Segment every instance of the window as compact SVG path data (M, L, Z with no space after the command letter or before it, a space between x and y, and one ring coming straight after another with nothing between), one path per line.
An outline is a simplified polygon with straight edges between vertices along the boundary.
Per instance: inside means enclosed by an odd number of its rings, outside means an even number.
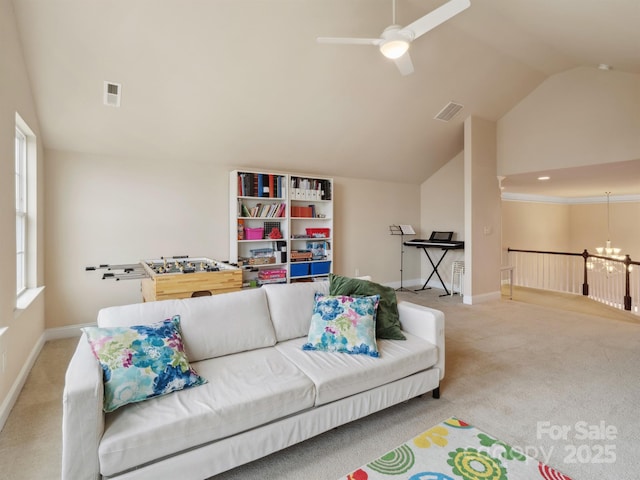
M37 254L38 247L37 242L38 224L37 219L38 188L37 173L37 141L34 133L18 113L15 113L15 186L16 230L16 312L24 310L37 297L44 287L38 287Z
M27 138L24 132L18 127L16 127L15 138L15 177L16 209L16 267L17 295L21 294L27 287L27 197Z

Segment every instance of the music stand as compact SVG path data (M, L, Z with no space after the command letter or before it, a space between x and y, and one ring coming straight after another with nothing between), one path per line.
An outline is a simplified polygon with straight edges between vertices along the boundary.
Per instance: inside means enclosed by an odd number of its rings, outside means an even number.
M401 278L400 287L395 290L399 292L402 291L406 292L417 293L415 291L408 289L403 286L403 266L404 244L404 235L415 235L415 232L411 225L389 225L390 235L397 235L401 236L401 257L400 270Z

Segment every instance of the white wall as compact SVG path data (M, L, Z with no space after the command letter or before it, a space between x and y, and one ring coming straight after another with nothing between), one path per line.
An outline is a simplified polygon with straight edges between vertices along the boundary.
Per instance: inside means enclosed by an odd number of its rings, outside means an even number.
M15 120L16 111L23 118L37 137L37 162L38 178L42 178L44 166L40 130L23 58L11 0L0 0L0 79L0 265L0 331L5 331L0 337L0 353L5 352L6 364L3 372L0 364L0 428L3 423L4 415L17 394L23 369L32 359L32 353L37 349L44 330L44 293L37 297L29 307L21 312L13 312L16 305L15 192L14 188L15 168L14 158ZM43 183L36 184L35 205L31 205L38 213L38 222L31 225L38 240L38 247L35 256L36 266L28 269L37 275L29 280L29 287L42 286L44 265L43 234L44 221L43 202Z
M464 185L464 152L460 152L457 156L448 162L421 185L421 209L420 213L421 237L428 238L432 231L454 231L454 240L465 240L464 203L465 196ZM453 261L464 260L464 250L450 250L443 259L438 271L448 289L451 284L451 266ZM421 249L416 249L421 267L421 274L424 283L433 270L431 265ZM433 250L429 252L435 263L439 259L443 252L439 250ZM437 288L442 288L438 279L434 275L428 284Z
M556 251L571 252L571 237L570 206L566 204L536 202L514 201L502 200L502 245L505 250L509 248L527 250Z
M582 67L551 76L529 95L498 121L498 174L503 176L551 169L590 165L640 159L640 75Z
M334 253L335 264L333 269L336 273L349 276L360 275L369 275L377 282L399 286L401 245L399 236L392 236L389 232L389 225L412 224L416 230L420 223L420 185L343 178L334 178L335 183L334 210L335 244L337 249ZM409 284L419 282L420 274L419 263L413 259L411 249L405 247L403 283Z
M605 246L607 238L607 206L605 202L597 204L578 204L570 205L570 226L571 232L570 247L572 251L580 252L585 249L594 254L596 247ZM611 197L610 210L610 239L614 247L621 248L621 254L630 256L633 261L640 261L640 201L615 201L614 197Z
M228 259L228 170L206 163L192 162L168 163L141 161L135 159L107 158L69 152L47 151L46 206L49 225L47 232L47 328L94 322L99 307L141 301L139 281L103 281L99 272L85 272L85 267L106 264L136 263L144 259L175 255L206 256L222 260Z
M105 264L134 263L144 259L173 255L207 256L220 260L229 259L229 209L228 176L233 167L216 166L206 162L184 161L179 164L143 161L130 158L107 158L69 152L47 151L48 168L46 180L48 228L47 233L47 328L94 322L99 309L108 305L133 303L141 300L139 280L117 281L101 280L101 272L86 272L84 267ZM357 269L361 275L370 275L379 282L399 282L399 243L389 235L388 226L393 223L419 223L419 186L341 178L336 178L334 190L334 272L352 276ZM410 278L419 277L419 270L407 268Z

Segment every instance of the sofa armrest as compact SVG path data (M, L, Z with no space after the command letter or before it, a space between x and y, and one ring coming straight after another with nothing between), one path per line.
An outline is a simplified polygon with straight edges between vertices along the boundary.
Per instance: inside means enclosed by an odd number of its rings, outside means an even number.
M67 369L63 394L62 449L62 480L95 480L100 478L98 454L98 448L104 429L103 394L103 375L102 370L92 353L88 342L83 333Z
M438 358L435 367L440 369L440 379L444 378L445 366L445 338L444 334L445 324L445 317L443 312L424 306L405 301L400 301L398 305L399 316L402 329L408 333L422 338L437 346L438 350Z

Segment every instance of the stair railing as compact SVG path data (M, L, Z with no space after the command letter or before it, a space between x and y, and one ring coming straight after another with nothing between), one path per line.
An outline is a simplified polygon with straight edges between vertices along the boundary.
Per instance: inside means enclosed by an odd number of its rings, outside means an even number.
M581 253L528 250L508 248L509 264L514 266L513 285L584 295L605 304L640 315L640 262L634 261L627 254L623 259L600 255L590 254L586 249Z

